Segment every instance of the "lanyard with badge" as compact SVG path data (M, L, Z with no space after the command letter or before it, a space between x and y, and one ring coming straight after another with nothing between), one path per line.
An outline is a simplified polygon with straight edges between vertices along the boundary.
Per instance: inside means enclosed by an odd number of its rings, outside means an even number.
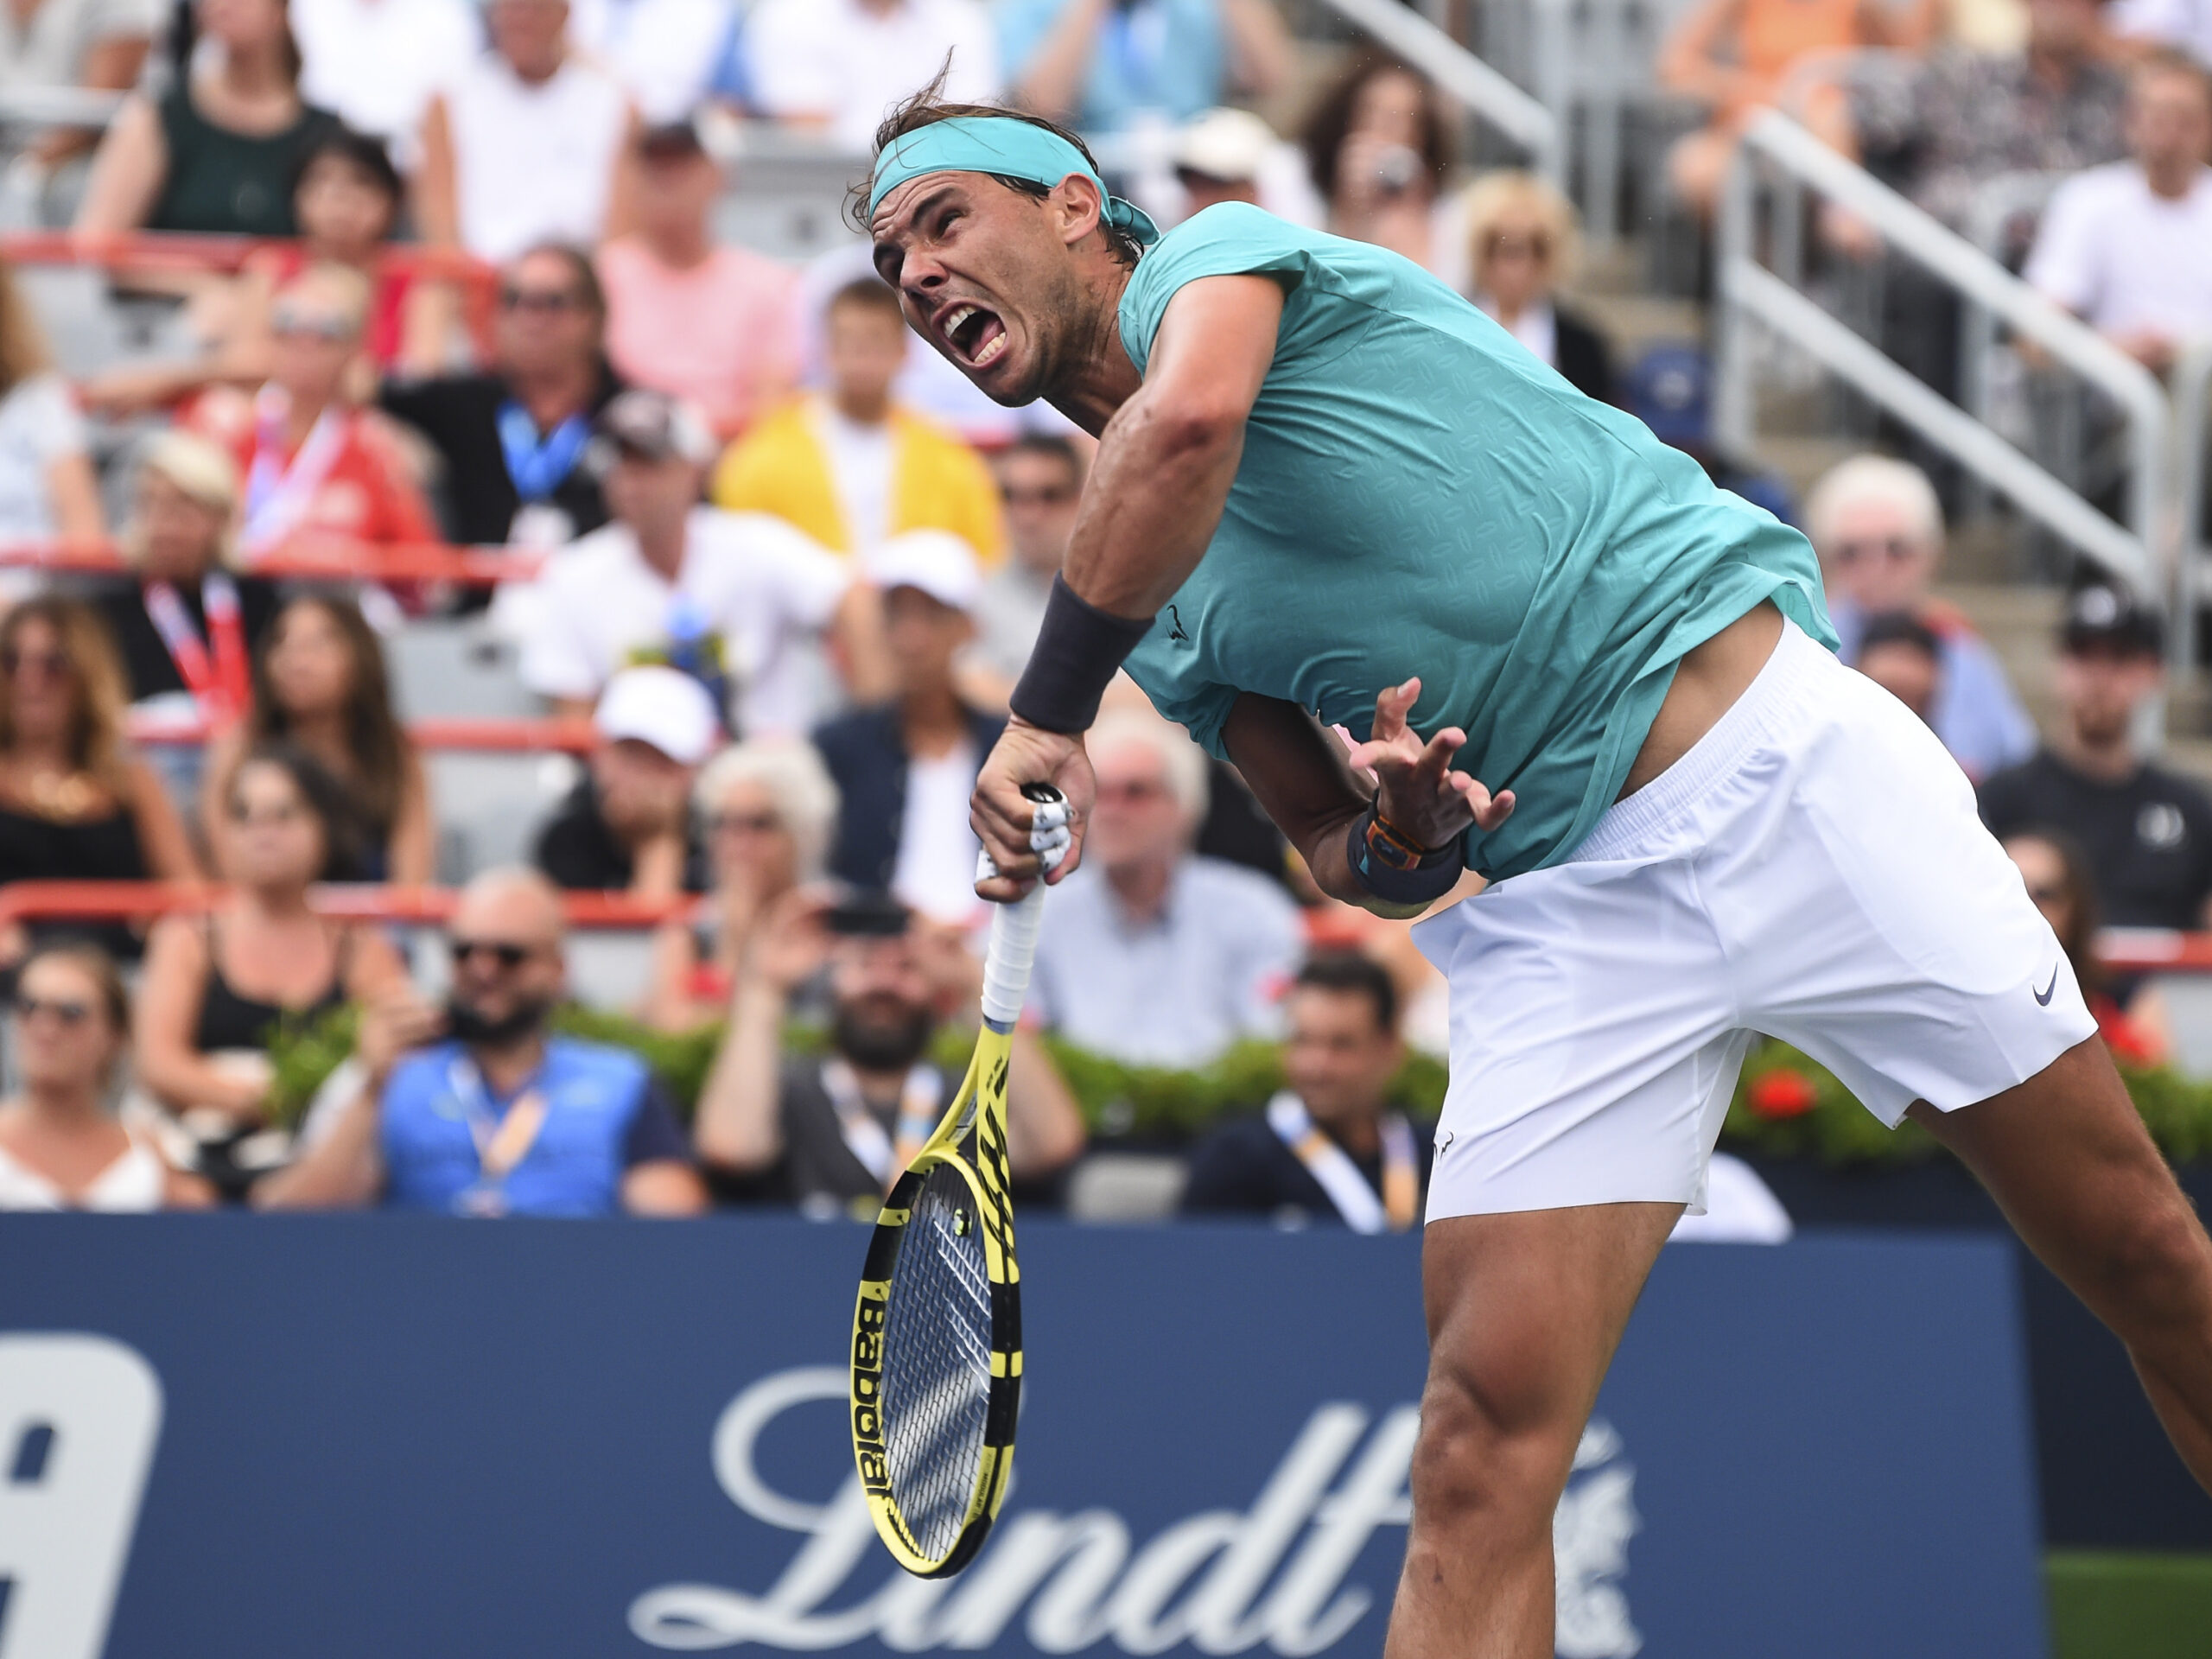
M145 609L182 680L207 719L219 725L243 715L250 699L250 671L238 590L228 574L216 570L203 579L200 592L208 638L204 642L175 585L165 581L149 583L143 593Z
M458 1215L489 1217L507 1214L505 1179L527 1155L543 1128L550 1106L543 1090L534 1084L518 1096L503 1114L496 1112L478 1067L463 1055L455 1058L448 1068L448 1084L468 1128L479 1166L479 1179L455 1195L452 1207Z
M1378 1124L1382 1158L1382 1195L1377 1195L1351 1156L1313 1123L1306 1109L1295 1095L1287 1090L1274 1096L1266 1114L1270 1128L1319 1184L1345 1224L1357 1233L1408 1230L1416 1218L1419 1203L1419 1176L1413 1133L1402 1114L1386 1113Z
M345 450L351 417L334 404L322 410L296 454L287 462L283 457L283 423L288 400L280 389L266 386L255 401L256 442L246 482L242 543L251 553L264 554L279 545L305 524L315 499Z
M551 495L581 461L591 435L590 421L582 413L569 416L541 438L532 418L518 402L511 399L501 404L495 420L505 467L521 503L510 531L510 539L516 544L537 548L568 542L575 526L569 515L550 502Z
M856 1075L844 1059L833 1058L823 1063L820 1079L837 1118L840 1135L849 1150L885 1191L919 1151L935 1127L942 1096L942 1078L934 1066L918 1063L909 1071L902 1085L894 1139L867 1109Z

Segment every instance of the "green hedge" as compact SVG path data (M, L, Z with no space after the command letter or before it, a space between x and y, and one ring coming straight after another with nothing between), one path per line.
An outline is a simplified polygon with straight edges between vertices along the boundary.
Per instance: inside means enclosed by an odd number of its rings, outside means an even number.
M1830 1166L1910 1164L1934 1156L1941 1148L1930 1134L1908 1121L1894 1132L1884 1128L1834 1076L1786 1044L1764 1040L1749 1057L1723 1128L1722 1143L1739 1149L1816 1159ZM1279 1049L1264 1041L1240 1043L1205 1068L1185 1070L1128 1065L1049 1036L1045 1040L1095 1135L1173 1141L1191 1139L1230 1113L1254 1109L1282 1085ZM695 1107L722 1036L718 1024L676 1036L656 1031L627 1016L573 1006L559 1010L554 1024L567 1033L634 1050L647 1060L687 1116ZM2212 1156L2212 1086L2163 1068L2122 1070L2133 1098L2161 1148L2177 1162ZM342 1008L312 1024L281 1027L270 1042L276 1075L276 1119L292 1122L353 1046L356 1015ZM1415 1053L1391 1086L1393 1099L1416 1115L1433 1116L1442 1105L1447 1074L1440 1060ZM948 1071L964 1071L973 1036L948 1028L935 1040L931 1058ZM824 1037L817 1028L794 1027L787 1038L795 1052L817 1052Z

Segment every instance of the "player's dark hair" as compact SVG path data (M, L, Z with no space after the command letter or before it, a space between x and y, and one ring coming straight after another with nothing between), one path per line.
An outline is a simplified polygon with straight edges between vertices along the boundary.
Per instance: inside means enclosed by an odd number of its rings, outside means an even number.
M1294 979L1294 988L1365 996L1372 1006L1378 1029L1387 1034L1396 1034L1399 996L1388 971L1372 959L1355 952L1334 951L1316 954L1309 957Z
M839 288L831 296L825 308L825 316L849 308L880 315L904 328L905 317L897 292L875 276L859 278Z
M1333 200L1338 187L1338 168L1343 146L1351 131L1358 98L1370 82L1385 73L1405 74L1421 86L1423 97L1419 147L1425 168L1433 184L1440 186L1452 163L1454 149L1452 129L1433 85L1418 71L1387 53L1369 48L1354 56L1306 121L1300 137L1314 186L1325 200Z
M950 68L950 52L932 80L891 111L875 131L873 148L877 155L899 137L938 122L956 118L1001 118L1019 121L1046 130L1071 143L1096 172L1098 162L1083 138L1074 130L1039 116L997 105L957 103L944 99L942 92ZM869 234L871 177L863 177L848 189L846 212L849 222L862 235ZM1097 227L1113 256L1122 264L1134 268L1142 252L1142 245L1133 236L1106 223L1103 217ZM1050 194L1049 188L1033 181L989 174L997 183L1039 201Z

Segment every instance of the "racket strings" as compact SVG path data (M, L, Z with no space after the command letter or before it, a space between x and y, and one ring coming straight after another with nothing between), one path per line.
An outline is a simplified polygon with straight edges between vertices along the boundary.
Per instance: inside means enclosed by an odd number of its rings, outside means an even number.
M928 1174L902 1233L886 1309L881 1410L892 1497L922 1553L935 1560L949 1553L962 1533L981 1464L989 1392L992 1344L991 1296L982 1224L972 1192L956 1170L942 1166Z

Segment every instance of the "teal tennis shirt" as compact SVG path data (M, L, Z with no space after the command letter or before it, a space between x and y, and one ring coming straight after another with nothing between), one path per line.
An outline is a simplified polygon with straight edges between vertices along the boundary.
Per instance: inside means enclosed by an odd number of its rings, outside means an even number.
M1141 374L1167 303L1184 283L1213 276L1266 273L1287 295L1274 358L1247 423L1242 462L1210 549L1127 663L1157 708L1224 758L1221 730L1236 696L1246 691L1294 702L1365 739L1379 691L1418 674L1424 685L1411 720L1424 737L1456 724L1469 734L1457 765L1518 803L1501 829L1467 832L1466 862L1495 880L1557 862L1573 850L1618 795L1682 655L1766 600L1834 649L1814 550L1796 531L1710 482L1695 461L1662 444L1635 418L1582 396L1470 303L1411 262L1381 249L1297 227L1247 205L1209 207L1166 234L1138 264L1118 309L1122 344Z

